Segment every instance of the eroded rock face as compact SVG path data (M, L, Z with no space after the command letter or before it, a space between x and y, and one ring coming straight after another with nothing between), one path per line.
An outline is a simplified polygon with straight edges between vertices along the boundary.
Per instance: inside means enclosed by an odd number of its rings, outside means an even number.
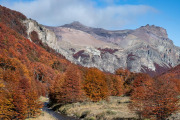
M42 25L39 24L35 21L31 19L28 19L24 21L23 22L27 28L27 32L28 38L29 39L31 40L30 35L34 30L38 35L39 39L44 43L48 45L50 47L54 49L58 48L57 47L57 38L54 32L53 32Z
M28 35L33 31L37 32L41 40L55 50L63 55L69 60L77 64L87 67L96 67L104 71L113 73L116 69L121 68L126 68L133 72L145 72L151 75L155 75L155 73L159 73L163 72L176 65L180 63L180 48L175 46L172 41L168 37L166 30L163 28L152 25L152 26L149 25L143 26L135 30L128 30L110 31L99 28L94 28L88 27L83 25L78 22L75 22L71 24L67 24L61 27L46 27L39 25L34 21L28 19L25 23L28 29Z

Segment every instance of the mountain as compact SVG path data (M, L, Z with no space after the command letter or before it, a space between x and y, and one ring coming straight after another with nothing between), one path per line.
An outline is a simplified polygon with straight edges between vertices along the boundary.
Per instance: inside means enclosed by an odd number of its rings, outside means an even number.
M121 68L128 69L133 72L144 72L149 74L152 76L159 74L179 64L180 62L180 48L174 45L172 41L168 38L168 34L164 28L152 25L141 26L141 27L134 30L119 30L113 31L107 30L100 28L96 28L88 27L76 21L70 24L68 24L58 27L45 27L51 30L56 34L57 38L57 46L55 49L62 54L69 60L77 64L88 67L96 67L104 71L113 73L116 69Z
M62 26L57 27L53 27L41 25L31 19L27 19L24 15L19 15L23 24L12 24L17 26L13 28L15 28L21 34L32 41L34 40L31 37L35 34L38 39L46 46L53 49L57 52L63 55L67 59L74 63L87 67L95 67L106 72L110 72L113 73L119 68L127 69L133 72L142 72L150 74L152 76L162 73L179 64L180 62L180 48L174 45L172 41L168 37L166 30L164 28L152 25L143 26L134 30L119 30L113 31L100 28L94 28L86 26L77 21L70 24L66 24ZM7 21L9 21L8 18L7 16ZM17 20L14 18L15 22ZM26 31L25 33L22 31Z

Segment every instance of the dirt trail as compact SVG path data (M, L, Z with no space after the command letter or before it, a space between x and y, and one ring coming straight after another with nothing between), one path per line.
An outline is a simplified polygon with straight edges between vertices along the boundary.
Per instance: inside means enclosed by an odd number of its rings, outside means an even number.
M63 115L54 111L51 109L47 107L48 102L48 98L42 97L41 96L40 101L44 102L44 107L42 109L42 113L39 117L35 118L29 118L25 120L79 120L77 119Z

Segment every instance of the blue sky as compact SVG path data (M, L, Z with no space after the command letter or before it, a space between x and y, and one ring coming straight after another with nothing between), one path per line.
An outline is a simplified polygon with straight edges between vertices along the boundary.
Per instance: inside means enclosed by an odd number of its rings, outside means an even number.
M167 31L170 39L172 39L175 45L180 46L180 0L0 0L0 4L23 13L27 16L43 24L47 25L58 26L75 21L79 21L84 24L89 26L96 27L101 27L107 29L135 29L139 27L147 24L159 26L165 28Z

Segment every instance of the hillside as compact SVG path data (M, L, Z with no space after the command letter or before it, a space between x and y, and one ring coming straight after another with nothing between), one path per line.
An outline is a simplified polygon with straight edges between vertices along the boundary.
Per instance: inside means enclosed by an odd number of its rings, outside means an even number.
M179 65L175 67L174 68L169 70L168 72L171 73L176 74L176 75L180 80L180 75L179 77L180 73L180 65Z
M162 74L158 76L162 77L161 76L171 75L172 78L175 78L180 79L180 65L179 65L175 66L175 67L171 69L166 72L165 72Z
M27 117L33 117L37 115L40 111L42 104L38 100L41 95L45 96L48 92L49 87L53 83L53 79L57 76L57 74L64 70L66 68L63 66L67 66L71 63L64 59L57 57L52 53L48 53L45 49L35 44L29 40L24 37L26 32L21 29L26 27L22 23L21 18L22 14L8 9L4 7L0 6L1 19L0 26L0 117L1 119L4 115L10 119L24 119ZM55 63L61 64L61 66L55 68Z

